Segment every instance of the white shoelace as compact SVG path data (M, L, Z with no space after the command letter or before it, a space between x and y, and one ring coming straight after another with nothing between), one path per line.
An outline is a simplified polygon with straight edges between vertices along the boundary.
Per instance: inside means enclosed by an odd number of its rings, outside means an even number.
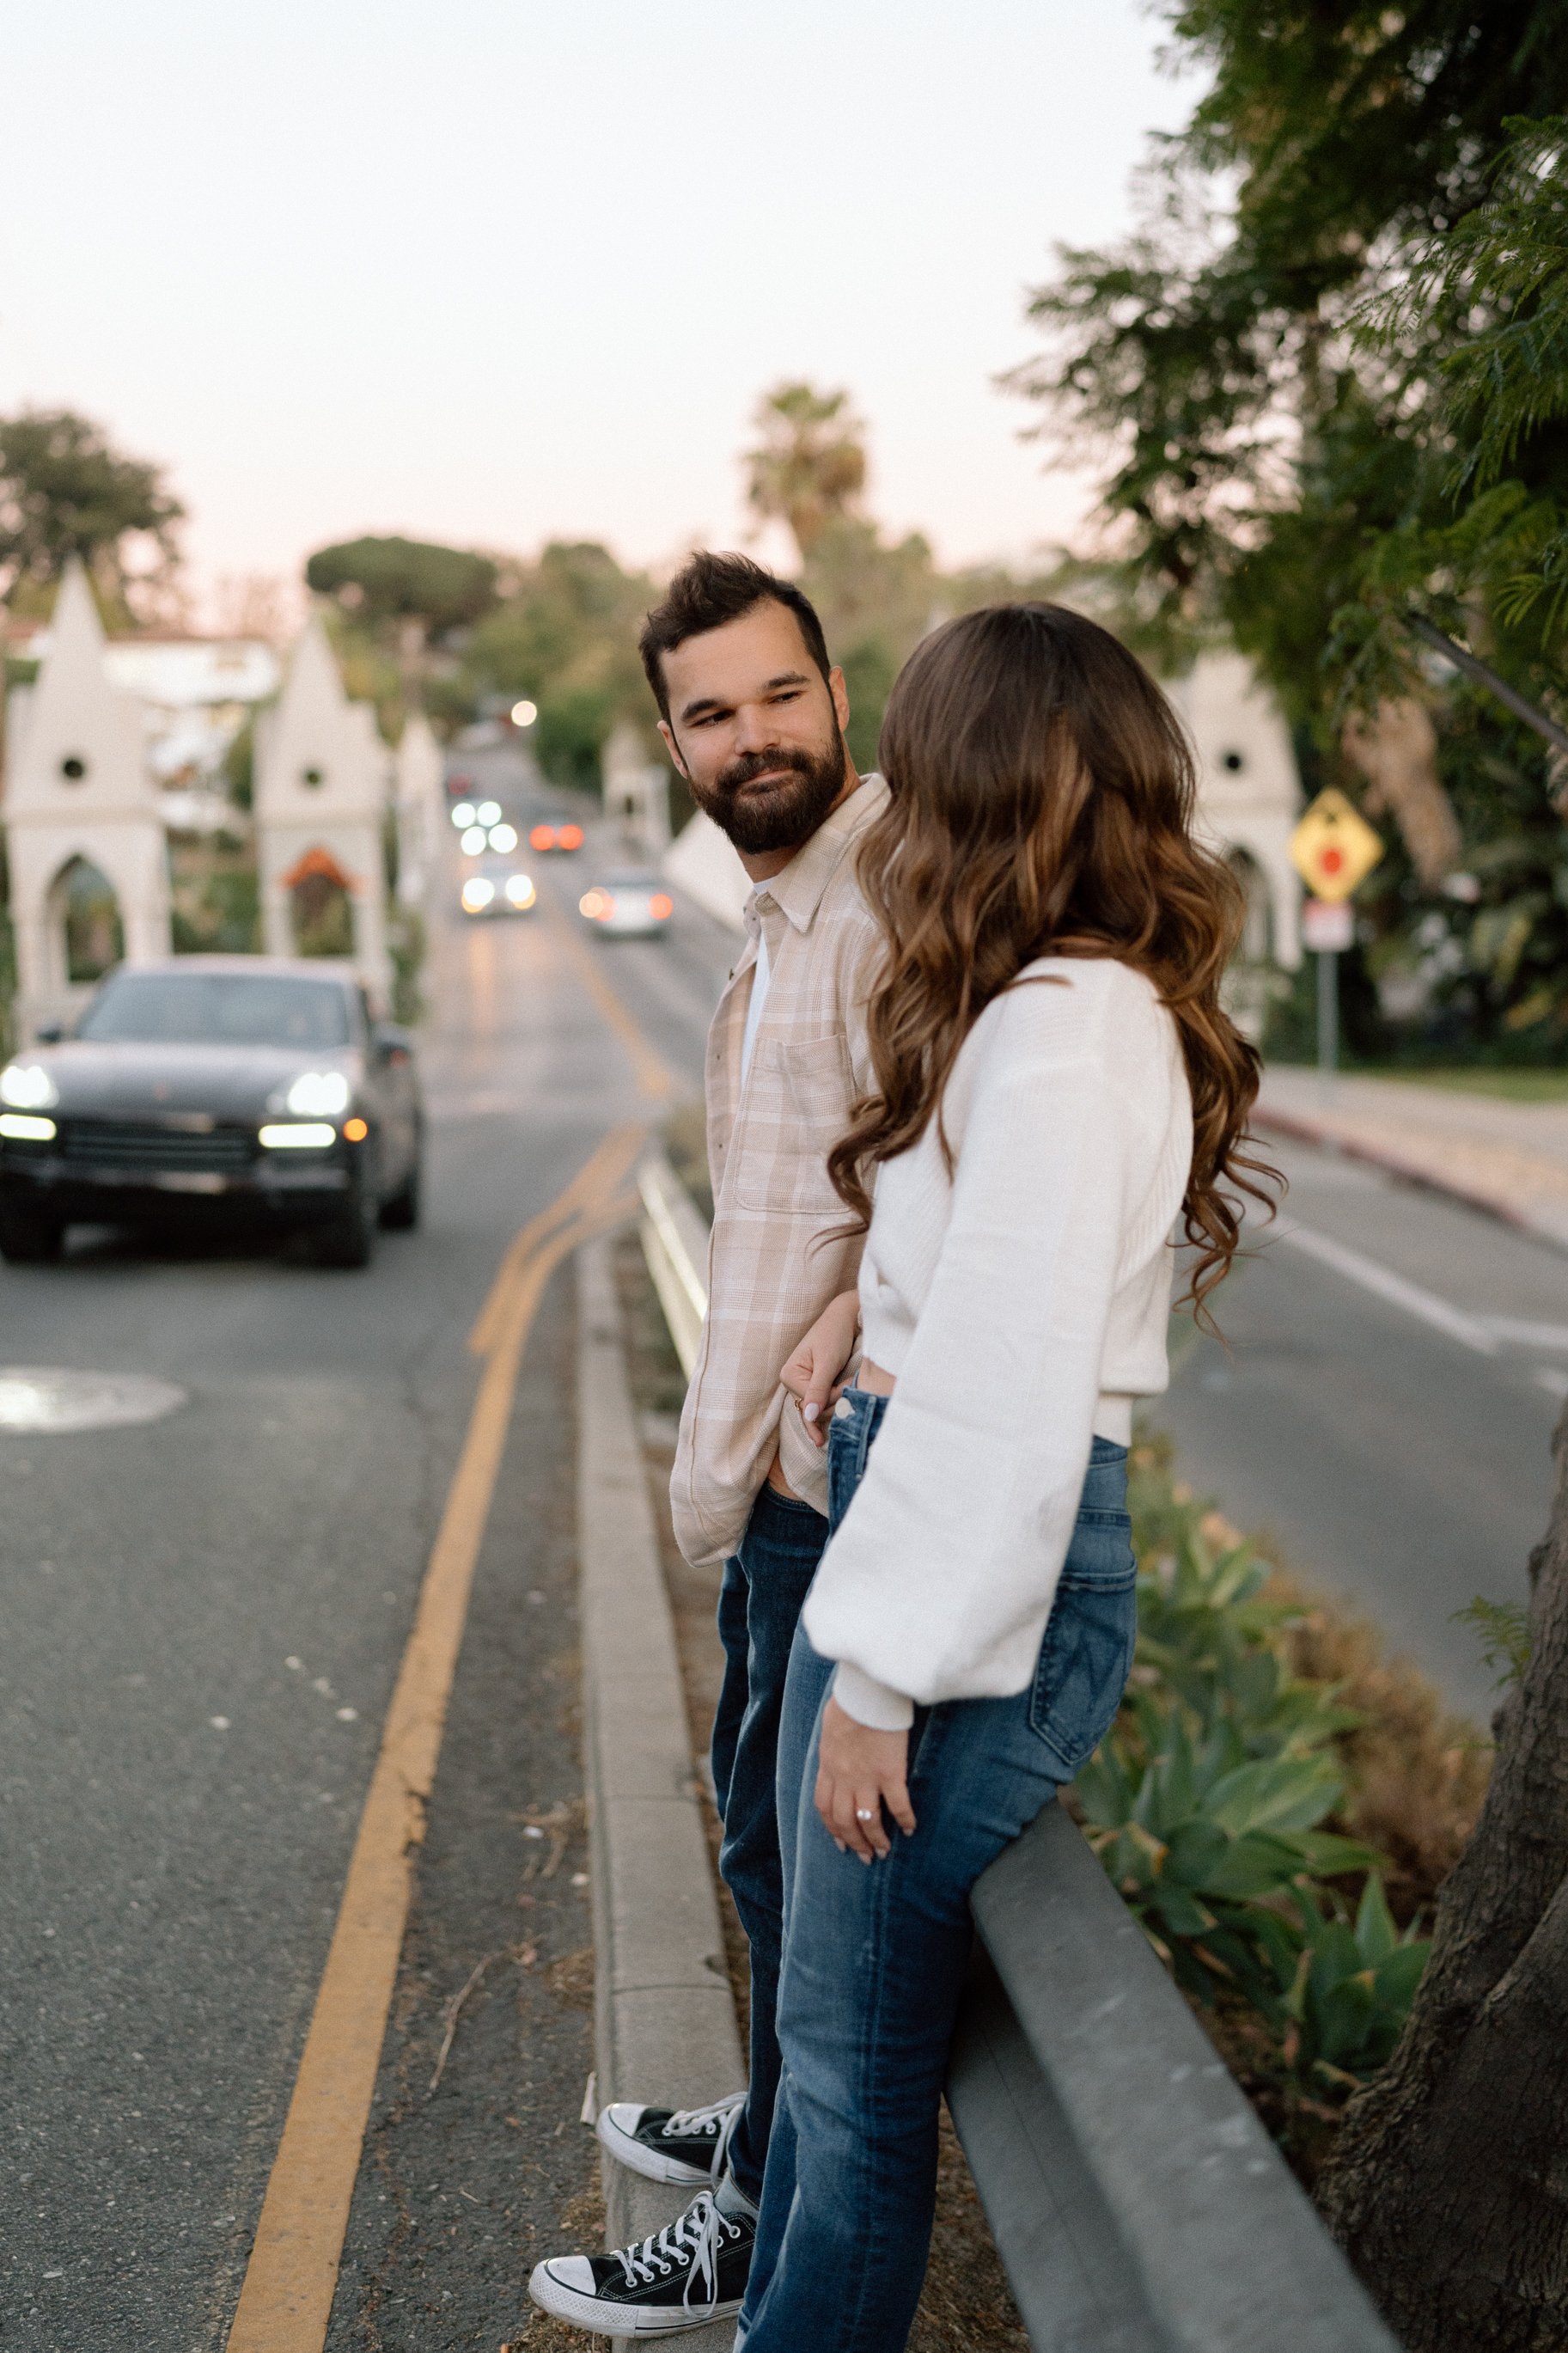
M728 2096L707 2105L675 2111L660 2129L663 2137L692 2136L718 2132L739 2110L743 2102L743 2094Z
M716 2183L721 2179L726 2167L730 2145L743 2111L745 2094L731 2095L707 2105L674 2112L660 2129L660 2137L715 2136L715 2147L710 2168L710 2177Z
M710 2168L710 2177L716 2184L721 2180L726 2170L730 2146L744 2109L743 2096L733 2103L721 2127Z
M677 2221L637 2245L617 2251L627 2287L648 2284L683 2263L689 2266L682 2301L686 2309L712 2311L719 2300L717 2263L719 2251L727 2236L740 2236L738 2228L720 2213L710 2192L701 2192ZM692 2304L692 2288L700 2279L706 2282L708 2293L701 2307Z

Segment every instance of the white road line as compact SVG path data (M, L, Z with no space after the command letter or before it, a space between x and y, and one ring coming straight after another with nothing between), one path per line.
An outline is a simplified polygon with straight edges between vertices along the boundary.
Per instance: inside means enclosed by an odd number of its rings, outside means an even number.
M1334 1240L1302 1225L1285 1226L1280 1238L1372 1293L1479 1354L1494 1356L1499 1353L1500 1340L1491 1325L1464 1313L1447 1301Z
M1479 1319L1499 1340L1506 1344L1552 1352L1568 1351L1568 1325L1543 1324L1512 1318L1489 1316Z

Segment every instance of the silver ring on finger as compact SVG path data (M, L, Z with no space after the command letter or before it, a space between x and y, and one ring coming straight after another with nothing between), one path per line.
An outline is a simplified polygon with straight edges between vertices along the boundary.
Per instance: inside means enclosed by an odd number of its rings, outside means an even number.
M856 1809L856 1820L862 1822L868 1822L876 1820L876 1813L874 1809Z

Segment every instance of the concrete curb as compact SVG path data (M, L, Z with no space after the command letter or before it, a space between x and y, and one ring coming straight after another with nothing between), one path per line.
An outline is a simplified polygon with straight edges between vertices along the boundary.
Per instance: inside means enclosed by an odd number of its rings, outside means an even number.
M1377 1167L1405 1183L1441 1195L1564 1250L1568 1247L1562 1234L1500 1194L1460 1183L1426 1162L1343 1134L1331 1121L1318 1121L1295 1110L1284 1111L1259 1101L1250 1123L1257 1130L1331 1151L1344 1158Z
M694 2105L738 2090L745 2080L708 1850L699 1808L675 1639L626 1375L608 1240L589 1241L578 1254L578 1527L586 1784L590 1809L595 1969L595 2059L599 2105L621 2097L672 2105ZM605 2159L604 2172L610 2246L646 2236L679 2214L692 2193L645 2181ZM681 2335L680 2344L718 2353L733 2340L727 2322Z

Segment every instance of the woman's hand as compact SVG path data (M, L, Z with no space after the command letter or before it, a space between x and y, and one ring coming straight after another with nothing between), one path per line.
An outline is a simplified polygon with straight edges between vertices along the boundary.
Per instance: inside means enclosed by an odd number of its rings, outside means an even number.
M826 1444L826 1419L827 1409L840 1393L839 1377L854 1356L858 1329L858 1297L854 1290L837 1295L806 1333L779 1374L783 1385L796 1398L807 1433L819 1449Z
M890 1852L890 1841L883 1817L883 1806L900 1829L911 1835L917 1828L907 1788L909 1731L887 1732L862 1725L829 1696L823 1713L815 1800L818 1813L842 1852L847 1847L867 1863Z

